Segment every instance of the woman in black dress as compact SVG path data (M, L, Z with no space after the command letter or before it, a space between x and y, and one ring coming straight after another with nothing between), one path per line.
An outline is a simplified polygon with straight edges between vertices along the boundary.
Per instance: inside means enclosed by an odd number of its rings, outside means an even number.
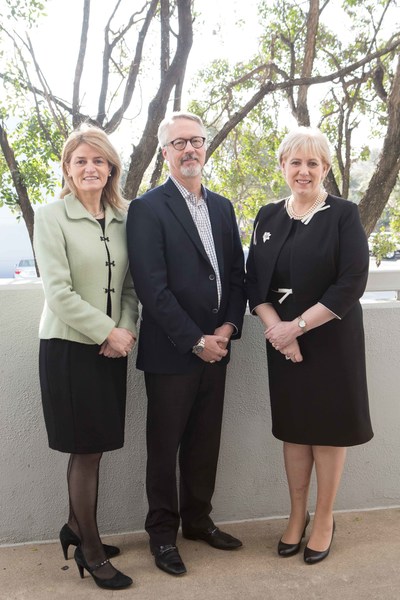
M274 436L283 441L285 466L291 502L291 509L288 525L278 545L280 556L292 556L298 552L310 519L307 506L311 473L315 464L318 491L312 531L303 555L306 564L313 564L325 558L329 553L334 531L333 507L345 462L346 447L368 442L373 435L370 421L366 377L364 337L360 300L365 288L368 274L369 256L367 241L355 204L327 194L321 185L332 164L326 137L317 129L301 127L288 134L281 144L278 154L280 166L292 195L281 201L264 206L257 215L247 264L247 288L250 310L259 316L265 328L273 431Z
M98 128L84 126L71 134L65 143L62 155L62 166L65 183L60 199L39 208L35 216L34 246L46 297L39 330L40 344L39 368L44 415L50 448L70 454L67 474L70 509L69 520L60 531L60 539L66 559L69 545L76 545L75 557L81 577L85 568L101 588L118 589L131 585L132 579L116 570L108 560L119 553L119 548L101 544L96 519L99 465L103 452L121 448L124 442L127 358L135 343L138 302L128 270L125 224L127 203L123 200L120 190L121 163L117 153L104 132Z

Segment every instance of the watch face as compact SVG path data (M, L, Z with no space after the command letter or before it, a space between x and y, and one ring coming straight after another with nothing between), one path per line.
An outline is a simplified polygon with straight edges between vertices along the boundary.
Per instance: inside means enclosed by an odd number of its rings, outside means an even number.
M304 328L306 327L306 321L305 323L304 319L299 319L298 323L299 327Z
M192 351L193 353L197 355L201 353L204 349L205 343L205 339L203 335L198 342L198 343L193 346Z

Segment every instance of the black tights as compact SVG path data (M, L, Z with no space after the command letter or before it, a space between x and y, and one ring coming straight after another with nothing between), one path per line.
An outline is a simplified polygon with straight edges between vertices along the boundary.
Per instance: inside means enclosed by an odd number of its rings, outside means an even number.
M97 526L97 508L99 473L99 467L102 453L94 453L92 454L71 454L69 459L67 475L69 498L69 514L68 525L76 532L80 539L82 551L88 563L92 566L103 561L106 557ZM114 568L108 563L96 571L96 577L111 578L115 573Z

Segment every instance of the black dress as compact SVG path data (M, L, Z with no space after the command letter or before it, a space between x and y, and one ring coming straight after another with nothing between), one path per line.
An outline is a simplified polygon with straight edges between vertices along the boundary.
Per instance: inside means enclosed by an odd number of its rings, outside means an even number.
M122 447L124 443L126 392L127 358L123 357L116 359L109 358L99 355L100 346L96 344L85 344L54 338L40 340L39 363L39 372L44 415L50 448L66 453L94 453L114 450ZM107 314L111 316L111 298L109 293L108 299ZM104 218L100 222L104 230Z
M268 366L273 432L274 437L287 442L310 445L351 446L368 442L373 436L369 412L364 345L364 336L361 305L358 301L342 319L335 319L297 338L304 360L300 363L293 363L267 343ZM282 293L273 292L279 288L291 288L290 269L293 242L297 228L305 226L299 221L292 221L291 231L284 244L277 260L267 301L271 302L282 320L292 320L312 305L305 299L295 301L291 294L281 303Z

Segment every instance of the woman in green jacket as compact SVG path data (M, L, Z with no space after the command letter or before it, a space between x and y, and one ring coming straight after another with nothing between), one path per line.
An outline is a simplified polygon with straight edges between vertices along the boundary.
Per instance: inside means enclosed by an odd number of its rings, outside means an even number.
M65 143L62 155L62 167L65 183L60 199L38 209L35 218L34 247L44 287L45 303L39 329L40 345L39 368L44 416L50 447L70 454L67 473L70 509L69 519L59 534L65 558L70 544L77 546L75 558L82 578L85 568L101 588L120 589L131 585L132 579L116 570L108 560L120 552L118 548L101 544L96 517L99 465L103 452L122 448L124 440L127 358L135 343L138 302L128 268L125 225L127 203L123 200L120 190L121 163L118 154L103 131L95 127L83 126L71 134Z

